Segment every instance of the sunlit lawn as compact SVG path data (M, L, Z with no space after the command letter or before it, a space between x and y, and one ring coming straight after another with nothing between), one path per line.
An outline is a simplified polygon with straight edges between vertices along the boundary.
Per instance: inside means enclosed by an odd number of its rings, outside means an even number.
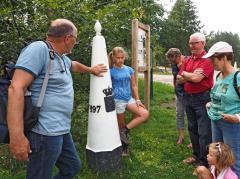
M197 178L192 176L193 168L192 166L188 166L182 163L182 159L191 155L191 151L185 146L190 142L187 136L184 145L175 145L177 134L176 129L175 114L173 88L170 86L159 83L154 83L154 94L151 103L151 111L150 109L151 116L148 122L138 128L132 130L130 134L130 156L122 158L122 169L119 171L104 173L94 173L89 169L87 165L85 152L86 138L86 123L82 122L80 126L74 122L74 136L76 143L76 145L83 163L83 168L76 178L82 179L113 178L123 178L125 179L130 178L139 179L143 178L150 179L148 178L159 179L186 179ZM16 161L9 156L7 151L3 152L4 147L2 145L0 152L0 178L15 179L25 178L25 165ZM73 113L73 117L77 122L78 115ZM142 81L140 81L140 89L142 89ZM76 131L81 131L78 136ZM128 118L132 117L129 114Z

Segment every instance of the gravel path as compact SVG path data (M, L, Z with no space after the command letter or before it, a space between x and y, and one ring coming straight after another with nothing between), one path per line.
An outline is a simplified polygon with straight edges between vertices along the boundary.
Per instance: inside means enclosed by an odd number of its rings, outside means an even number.
M158 75L154 74L153 76L153 80L159 82L160 82L174 86L173 85L173 76L171 75ZM138 73L139 77L142 78L144 77L143 73Z
M153 80L159 82L160 82L174 86L173 85L173 76L171 75L160 75L154 74L153 76ZM214 81L216 77L216 76L218 73L218 71L214 71ZM138 73L139 77L142 78L144 77L143 73Z

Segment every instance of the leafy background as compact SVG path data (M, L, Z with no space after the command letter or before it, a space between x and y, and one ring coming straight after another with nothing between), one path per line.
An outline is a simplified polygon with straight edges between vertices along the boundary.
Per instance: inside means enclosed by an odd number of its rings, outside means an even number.
M150 25L151 31L151 46L153 54L153 66L160 65L168 65L165 59L165 52L171 47L178 47L186 55L190 54L188 46L188 39L191 34L197 31L203 31L204 24L199 19L197 15L197 9L191 0L177 0L171 11L167 13L160 1L148 0L73 0L69 1L63 0L1 0L0 5L0 23L1 27L0 32L0 59L2 64L9 60L15 61L21 50L26 44L39 39L41 40L45 38L45 34L52 19L61 18L66 18L74 22L79 30L78 35L80 39L80 43L75 47L71 57L89 65L90 63L91 45L91 41L95 33L93 28L96 20L99 20L103 27L102 34L106 39L108 52L115 46L123 46L129 54L129 59L131 60L131 21L136 18L142 23ZM215 41L222 40L229 42L234 48L236 60L240 60L240 49L239 36L230 32L212 32L206 35L208 40L207 47L208 49Z
M127 50L129 58L126 64L131 64L131 21L136 18L142 23L150 25L151 31L151 38L152 60L153 68L160 65L169 66L168 62L165 59L165 54L169 47L177 47L186 55L190 54L188 47L188 38L193 32L200 31L204 32L203 28L204 24L200 21L197 15L197 9L190 0L177 0L171 11L167 13L160 1L148 0L69 0L0 0L0 72L2 75L2 66L8 61L15 61L20 53L21 49L31 42L37 40L44 40L46 32L51 20L58 18L66 18L74 22L79 30L78 35L80 39L80 43L76 45L70 57L90 66L91 52L91 41L95 34L94 27L95 21L99 19L103 28L102 33L106 40L108 53L115 46L122 46ZM154 99L151 103L151 116L150 120L147 124L132 132L130 139L133 147L131 157L123 160L123 169L117 173L115 178L191 178L192 167L182 165L181 160L192 153L183 146L174 146L176 134L174 116L175 116L174 105L168 104L173 102L173 89L160 84L154 86ZM89 75L73 74L75 94L75 98L72 127L72 132L80 155L85 165L79 178L103 178L105 174L92 174L86 164L85 149L87 130L88 98L89 84ZM7 146L1 146L0 154L1 158L0 167L0 178L24 178L25 174L24 169L25 165L17 162L8 154ZM229 42L233 47L235 54L235 60L240 62L240 42L238 34L234 34L230 32L213 32L206 34L207 40L206 50L214 43L220 40ZM105 178L111 176L107 174Z

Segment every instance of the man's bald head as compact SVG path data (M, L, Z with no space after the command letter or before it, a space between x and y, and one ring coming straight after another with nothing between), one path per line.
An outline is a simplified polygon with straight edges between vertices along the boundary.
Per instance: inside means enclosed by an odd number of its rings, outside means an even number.
M70 21L66 19L57 19L53 21L52 21L47 33L47 36L50 37L62 37L68 35L72 35L77 33L77 29L74 24Z

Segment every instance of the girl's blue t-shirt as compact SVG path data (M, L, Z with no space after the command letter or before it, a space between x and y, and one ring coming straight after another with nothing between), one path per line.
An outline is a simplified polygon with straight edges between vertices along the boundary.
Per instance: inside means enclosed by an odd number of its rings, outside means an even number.
M218 120L222 118L222 114L239 114L240 112L240 99L234 88L233 83L234 73L231 73L223 79L220 79L220 77L217 79L213 88L211 91L211 106L208 111L208 115L211 120ZM237 82L239 88L240 85L240 76L238 73L237 78Z
M112 84L114 95L114 99L118 99L126 101L129 101L131 98L132 97L131 92L131 78L134 73L134 70L130 67L125 65L121 68L118 68L114 67L110 69L111 78L112 80Z

